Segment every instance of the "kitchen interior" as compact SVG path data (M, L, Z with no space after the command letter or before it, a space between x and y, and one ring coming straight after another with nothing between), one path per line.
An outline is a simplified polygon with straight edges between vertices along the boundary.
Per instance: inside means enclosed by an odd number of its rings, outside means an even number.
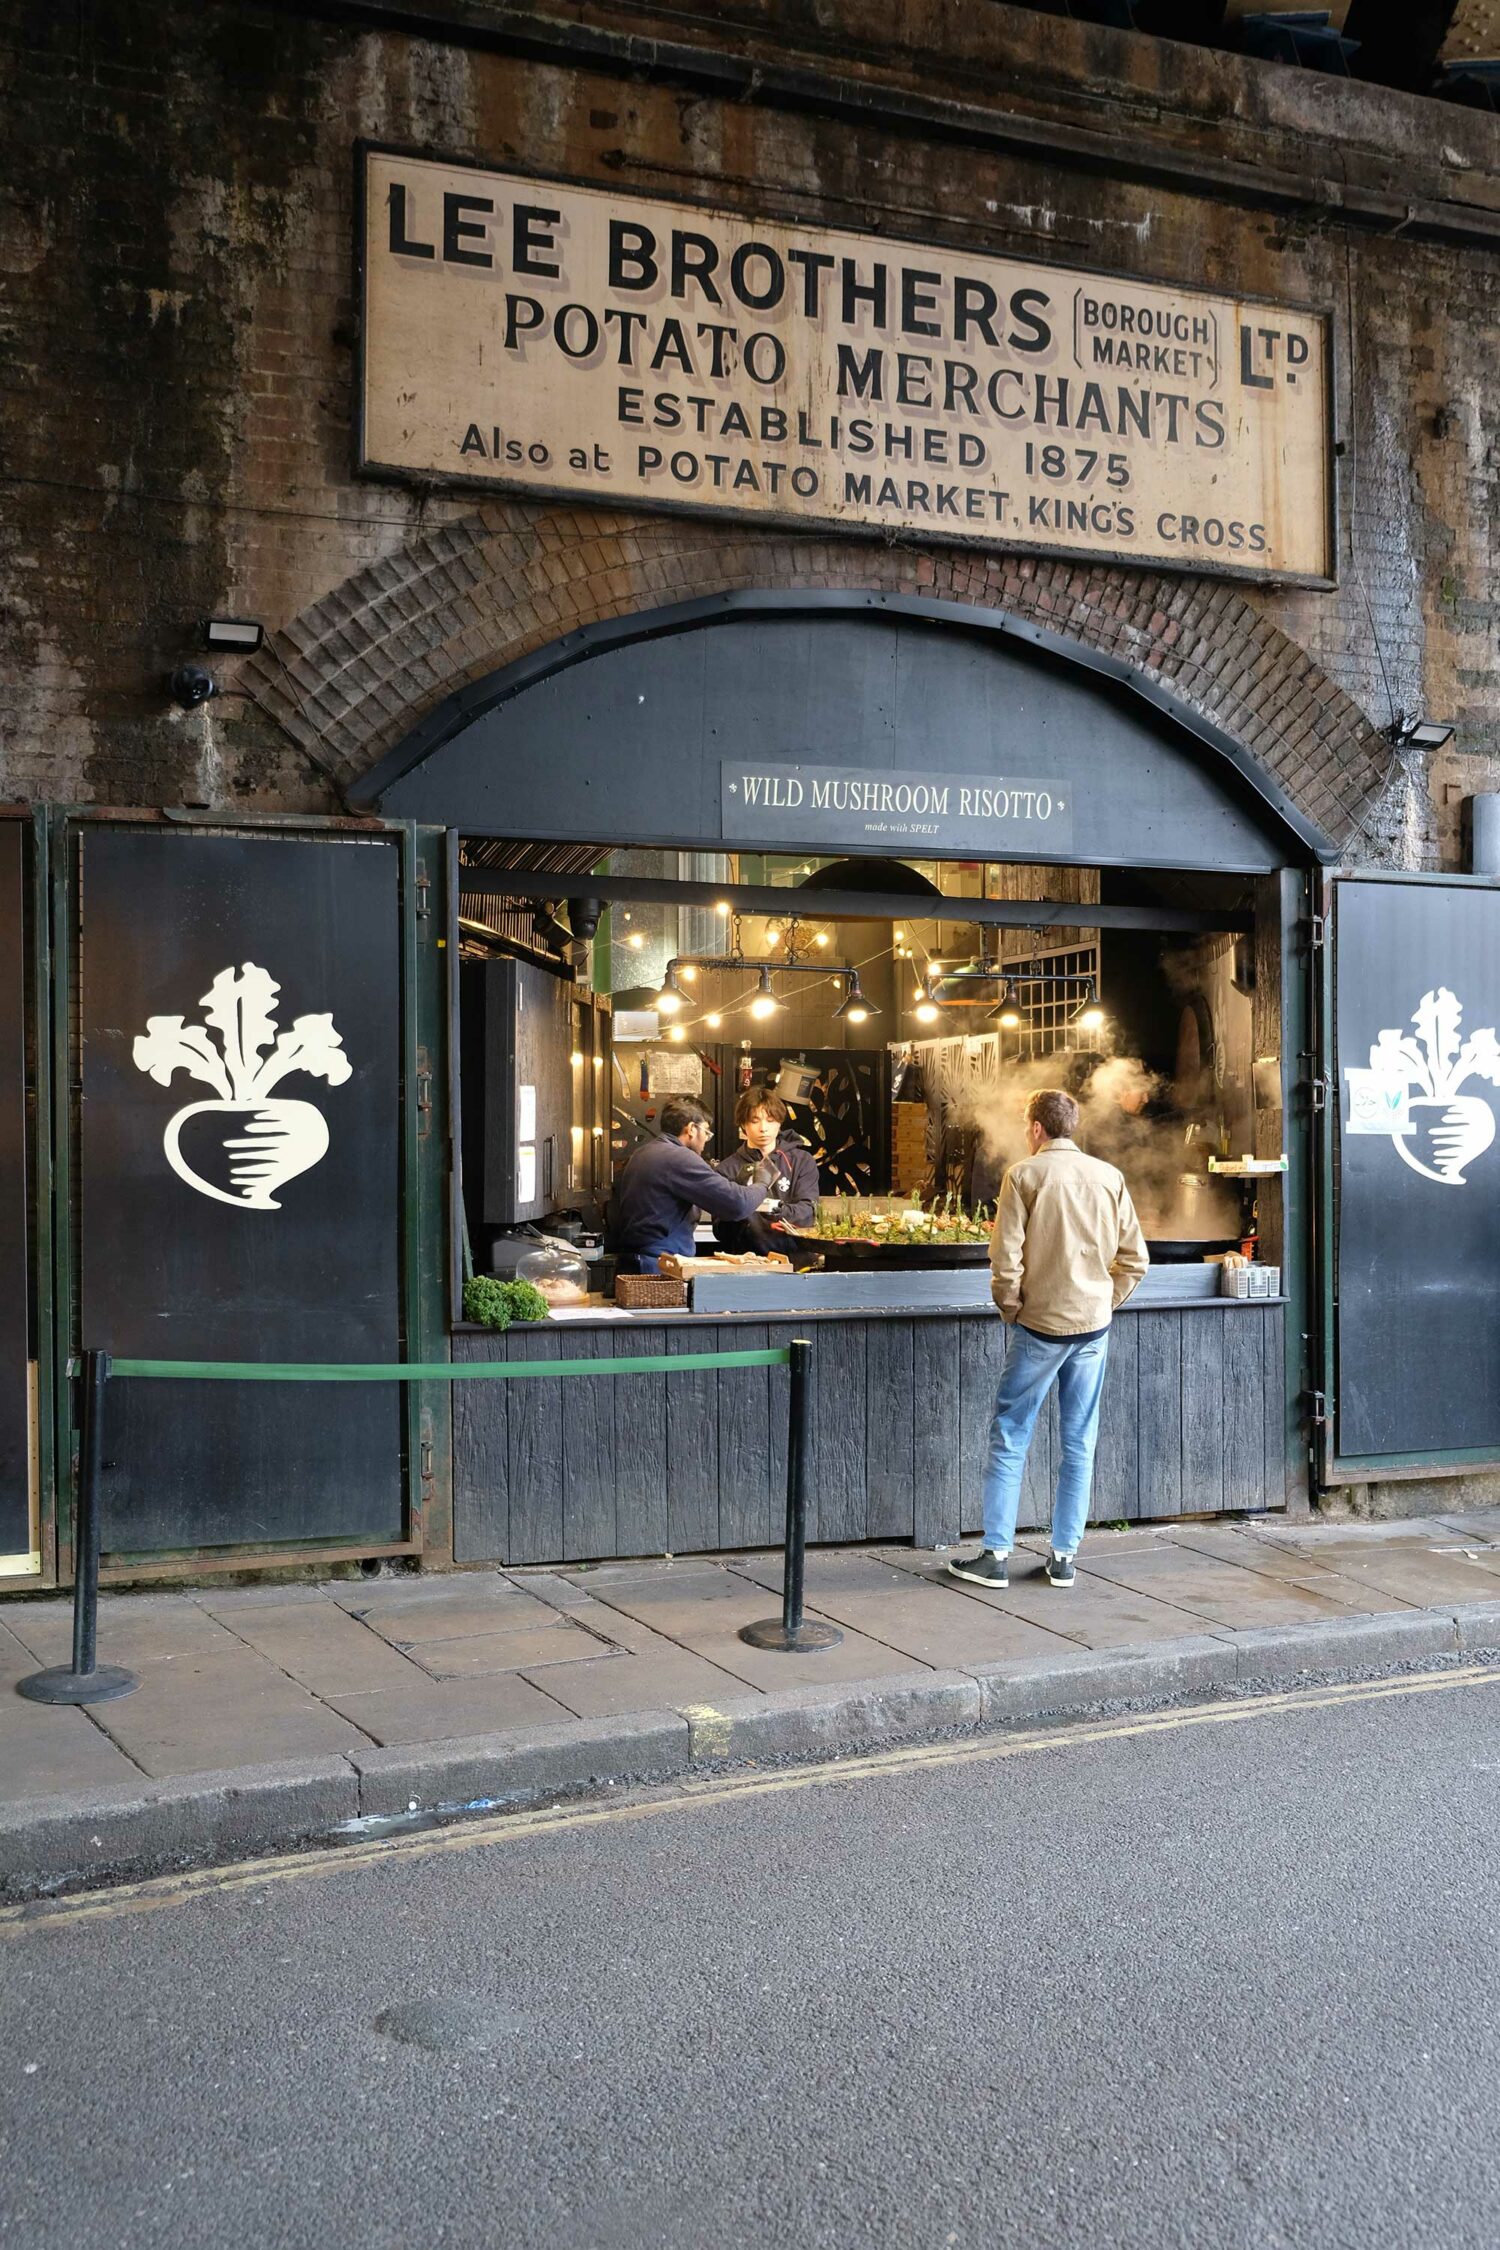
M1025 1098L1039 1085L1063 1085L1081 1102L1080 1145L1121 1167L1138 1207L1153 1259L1141 1303L1182 1305L1209 1297L1282 1297L1284 1141L1279 918L1265 880L1233 875L970 861L630 850L466 839L458 846L456 1044L461 1146L455 1197L454 1315L486 1317L470 1277L530 1281L555 1319L987 1306L987 1229L1005 1165L1023 1152ZM715 1121L710 1157L733 1152L736 1101L748 1090L778 1095L819 1167L818 1217L781 1256L727 1258L702 1227L695 1257L659 1278L615 1275L603 1238L611 1181L675 1094L699 1099Z

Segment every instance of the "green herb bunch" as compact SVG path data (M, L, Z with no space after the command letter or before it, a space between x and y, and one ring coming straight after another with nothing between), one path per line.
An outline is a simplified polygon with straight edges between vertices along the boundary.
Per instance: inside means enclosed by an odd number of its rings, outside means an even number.
M548 1302L536 1287L527 1281L497 1279L491 1276L473 1276L464 1285L463 1308L466 1319L492 1329L503 1331L514 1323L540 1321L549 1317Z

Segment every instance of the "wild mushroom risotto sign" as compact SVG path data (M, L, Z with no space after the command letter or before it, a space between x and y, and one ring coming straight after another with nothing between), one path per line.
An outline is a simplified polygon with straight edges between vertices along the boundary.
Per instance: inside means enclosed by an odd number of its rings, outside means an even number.
M1331 582L1328 324L1325 315L952 249L820 229L365 149L361 467L625 504L680 507L1208 569L1218 573Z
M724 761L721 766L721 819L724 838L769 841L784 835L794 846L811 842L860 843L879 850L947 849L1003 858L1029 849L1055 856L1072 848L1072 786L1064 781L970 773L950 774L799 764Z

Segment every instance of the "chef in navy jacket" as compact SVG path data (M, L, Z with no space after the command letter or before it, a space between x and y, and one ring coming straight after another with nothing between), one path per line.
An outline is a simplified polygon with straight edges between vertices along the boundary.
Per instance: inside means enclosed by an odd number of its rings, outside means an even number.
M769 1190L764 1186L732 1183L705 1160L704 1150L713 1133L706 1110L690 1097L671 1097L662 1106L659 1137L646 1141L630 1154L615 1184L607 1222L606 1245L616 1256L620 1272L655 1273L664 1251L686 1256L693 1254L695 1213L699 1208L715 1219L745 1220L768 1204Z

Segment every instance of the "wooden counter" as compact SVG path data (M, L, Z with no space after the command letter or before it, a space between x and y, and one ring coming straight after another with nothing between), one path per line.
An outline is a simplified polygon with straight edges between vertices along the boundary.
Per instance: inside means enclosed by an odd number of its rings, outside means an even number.
M458 1560L522 1564L779 1544L785 1493L786 1373L775 1368L453 1386L455 1551ZM454 1360L621 1357L780 1347L799 1334L813 1335L812 1539L823 1542L895 1539L933 1547L977 1530L978 1491L1005 1331L990 1309L890 1308L867 1312L809 1312L775 1319L654 1312L453 1336ZM1287 1474L1282 1301L1210 1300L1121 1310L1111 1341L1095 1479L1094 1520L1126 1521L1284 1507ZM1046 1523L1057 1444L1056 1397L1032 1447L1019 1517L1022 1529Z

